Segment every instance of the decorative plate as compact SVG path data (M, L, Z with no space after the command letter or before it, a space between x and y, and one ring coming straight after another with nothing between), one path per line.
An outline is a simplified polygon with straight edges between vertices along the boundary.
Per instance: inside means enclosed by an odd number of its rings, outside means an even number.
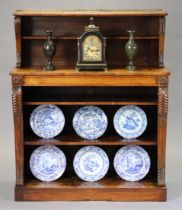
M33 175L38 179L42 181L48 182L53 181L61 177L64 172L66 168L66 158L64 154L58 147L49 145L44 145L46 146L41 146L34 150L30 158L30 169Z
M100 180L101 179L105 176L109 168L109 160L107 155L104 151L104 150L96 146L88 146L81 148L76 154L74 158L73 165L74 169L76 173L82 180L91 182Z
M60 108L54 105L41 105L37 107L36 107L31 114L30 119L30 125L34 133L39 136L46 139L55 137L56 136L62 131L65 124L65 118L63 113Z
M139 137L145 130L147 126L147 118L145 113L142 109L137 106L130 105L128 106L124 106L119 109L115 114L114 117L113 122L115 129L119 135L123 137L128 139L135 138Z
M123 179L127 181L138 181L142 179L146 176L149 171L151 162L150 163L150 158L148 154L143 148L139 146L129 145L130 146L125 146L120 149L119 150L116 154L114 158L114 167L116 171L117 174Z
M103 135L107 128L108 122L107 117L104 112L103 110L96 106L85 106L81 108L75 113L73 120L73 126L75 130L78 135L85 139L91 140L96 139Z

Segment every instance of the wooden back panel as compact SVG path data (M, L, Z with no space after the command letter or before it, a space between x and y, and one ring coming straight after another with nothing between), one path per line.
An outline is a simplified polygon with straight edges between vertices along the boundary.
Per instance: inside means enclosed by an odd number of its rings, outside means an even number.
M26 36L33 35L35 36L40 35L45 35L45 30L55 30L55 35L58 36L73 37L79 37L83 32L85 26L89 24L89 17L51 17L37 16L39 17L33 16L34 17L22 17L22 35L28 35ZM158 17L129 17L114 17L95 17L95 24L100 27L100 31L107 37L123 36L127 36L127 30L136 30L136 36L158 36L159 32L159 24Z

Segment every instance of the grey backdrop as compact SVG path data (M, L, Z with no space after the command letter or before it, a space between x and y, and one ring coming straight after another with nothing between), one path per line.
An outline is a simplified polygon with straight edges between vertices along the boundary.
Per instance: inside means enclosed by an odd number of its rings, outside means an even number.
M59 0L0 0L0 101L0 185L0 210L4 210L15 209L19 210L24 209L29 210L39 208L47 210L51 208L58 209L80 210L85 208L94 210L102 208L106 210L111 209L144 209L171 209L181 209L182 199L182 165L181 167L182 153L181 149L182 145L182 139L180 135L181 120L182 116L181 105L182 101L181 96L181 83L182 69L180 68L182 59L181 53L182 45L182 29L181 25L182 19L182 14L181 10L182 6L182 1L178 0L134 0L136 1L128 0L76 0L69 0L65 1ZM148 8L156 9L160 8L164 9L170 14L167 18L166 44L165 47L165 65L171 70L172 74L170 80L170 87L169 94L170 98L169 103L167 150L167 173L168 197L168 202L164 203L147 203L94 202L45 202L29 203L31 202L19 203L13 201L13 190L15 178L14 142L13 129L12 109L11 104L11 88L9 72L15 64L15 48L14 29L12 13L17 9L146 9Z

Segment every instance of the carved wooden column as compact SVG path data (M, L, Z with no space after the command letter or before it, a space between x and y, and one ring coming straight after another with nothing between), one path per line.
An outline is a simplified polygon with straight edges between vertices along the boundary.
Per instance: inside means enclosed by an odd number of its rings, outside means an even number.
M22 186L23 184L23 178L24 174L23 170L24 164L24 159L23 152L24 154L23 141L23 120L22 101L22 77L20 76L12 76L12 96L13 112L14 118L15 142L16 148L15 146L16 160L16 186Z
M165 169L166 143L166 135L167 121L168 103L168 77L159 77L159 81L158 98L158 104L159 102L158 111L158 153L158 185L161 186L165 186Z

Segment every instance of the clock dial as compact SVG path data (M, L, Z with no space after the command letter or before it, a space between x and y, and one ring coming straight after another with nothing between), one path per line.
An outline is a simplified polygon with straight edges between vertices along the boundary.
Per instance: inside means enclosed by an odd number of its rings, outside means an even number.
M98 36L92 35L90 35L86 37L82 44L83 44L82 47L82 55L83 61L95 61L97 62L102 61L102 43Z

